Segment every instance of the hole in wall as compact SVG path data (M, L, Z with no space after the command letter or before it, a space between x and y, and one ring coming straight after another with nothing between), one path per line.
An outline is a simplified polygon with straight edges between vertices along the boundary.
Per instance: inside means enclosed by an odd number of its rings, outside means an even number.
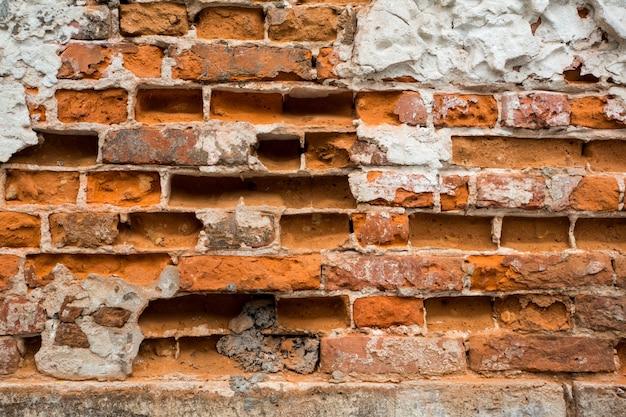
M118 242L128 245L132 245L138 248L193 248L197 244L199 232L203 229L203 223L197 219L194 213L132 213L127 216L127 222L118 224L119 233Z
M256 150L256 155L266 168L271 171L296 170L300 169L300 157L301 151L299 138L296 136L277 137L276 135L259 135Z
M277 309L278 324L280 329L304 331L329 331L333 329L350 327L350 319L348 310L349 304L348 296L339 296L337 297L287 298L278 300Z
M137 99L135 109L135 119L140 122L147 123L190 122L203 120L203 98L201 89L142 89L137 92Z
M46 166L87 166L96 164L98 152L98 136L94 134L65 134L39 133L40 144L29 147L18 152L12 156L8 163L37 165Z
M350 232L350 221L349 216L345 214L327 213L314 213L309 214L283 215L280 220L281 240L281 246L286 248L297 249L309 249L316 250L337 248L343 244L348 242Z

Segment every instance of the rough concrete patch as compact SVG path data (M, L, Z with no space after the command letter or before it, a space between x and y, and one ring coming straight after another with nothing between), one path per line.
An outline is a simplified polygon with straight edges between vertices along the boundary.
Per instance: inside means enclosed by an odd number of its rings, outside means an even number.
M16 82L3 82L2 89L0 89L0 162L6 162L16 152L28 146L38 144L38 139L34 131L30 128L30 122L28 109L26 105L26 94L23 86Z

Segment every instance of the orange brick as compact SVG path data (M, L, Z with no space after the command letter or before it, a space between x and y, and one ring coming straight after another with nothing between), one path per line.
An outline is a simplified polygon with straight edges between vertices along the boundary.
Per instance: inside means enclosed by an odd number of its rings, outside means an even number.
M408 216L405 214L401 214L385 212L370 212L363 214L354 214L352 218L355 234L360 244L364 246L368 245L391 246L402 246L407 244L409 235L409 227Z
M188 29L188 25L186 7L180 4L164 2L153 2L149 3L120 4L120 30L123 35L131 36L154 35L162 35L181 36L187 33Z
M418 92L406 91L398 92L371 92L359 93L356 97L356 106L357 116L364 122L368 124L375 124L388 123L397 125L404 123L411 125L425 125L427 118L427 110Z
M38 247L40 243L41 233L41 222L39 217L23 213L9 212L0 212L0 247Z
M273 8L269 10L267 18L270 24L269 29L269 38L274 41L309 41L313 42L324 41L331 41L335 39L337 35L337 13L334 9L327 7L319 7L309 8L296 6L288 9Z
M608 101L608 96L593 96L570 99L571 111L571 125L600 129L619 129L626 128L625 124L617 120L611 120L604 111Z
M585 176L580 182L570 195L569 200L571 208L582 211L586 210L591 211L614 211L618 210L619 200L619 186L615 177L599 177Z
M122 206L146 206L158 204L160 200L160 191L159 174L150 172L119 172L96 172L90 173L88 177L87 200L88 204L110 204Z
M3 291L11 289L12 285L10 281L19 271L20 261L21 263L21 258L17 256L11 255L0 255L0 291Z
M611 286L613 269L609 255L598 253L582 253L578 254L559 254L551 255L537 254L478 256L471 256L466 259L473 270L471 278L471 289L489 291L510 291L536 289L562 289L570 287L599 286Z
M161 76L161 67L164 54L162 49L156 46L150 45L121 44L117 46L123 55L123 67L130 71L136 76L142 78L156 78Z
M72 43L67 46L60 55L62 64L57 75L58 78L67 79L98 79L102 77L104 70L110 65L111 50L107 47L103 45L92 44Z
M180 259L179 268L181 275L181 288L190 291L223 291L227 290L248 291L275 291L308 290L319 289L320 285L321 257L316 254L308 255L280 257L217 256L212 255L184 257Z
M423 300L419 299L395 297L374 297L360 298L355 301L353 307L354 320L357 327L375 327L382 328L400 325L414 325L423 326L424 322L424 307Z
M262 40L264 37L264 17L263 10L259 8L219 7L209 7L201 11L198 16L198 20L196 26L197 33L199 38L210 39L230 39L253 40Z
M24 271L26 281L29 287L37 287L47 285L53 278L52 271L57 264L62 264L74 275L82 279L86 278L89 274L95 274L107 277L116 276L128 282L140 285L150 285L155 283L164 267L171 264L171 258L166 254L134 255L88 255L82 254L78 255L62 254L39 254L27 256Z
M9 204L52 204L75 203L77 197L79 186L79 174L75 172L28 171L9 170L7 174L5 197Z
M496 125L498 114L497 102L493 96L471 95L434 95L433 111L434 123L436 127L493 127Z
M112 124L121 123L127 120L127 104L128 94L126 90L122 89L111 89L107 90L58 90L55 96L58 103L58 119L64 123L74 123L83 122L107 124Z
M441 211L459 210L463 210L468 206L469 190L468 186L469 178L470 177L454 175L442 176L442 184L440 190Z
M319 52L316 58L317 79L337 79L338 77L334 72L336 66L340 63L340 59L337 51L332 47L327 47L323 48L320 48Z

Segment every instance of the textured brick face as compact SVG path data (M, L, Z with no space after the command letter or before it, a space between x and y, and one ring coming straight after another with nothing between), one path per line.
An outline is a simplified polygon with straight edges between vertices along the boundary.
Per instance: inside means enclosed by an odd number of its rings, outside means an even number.
M626 225L625 204L626 162L625 31L626 11L615 1L505 2L456 1L243 0L14 2L0 0L1 75L0 107L0 344L1 414L50 414L72 397L75 405L57 413L123 415L156 410L153 414L284 415L622 415L621 383L626 371ZM120 382L56 383L65 379Z

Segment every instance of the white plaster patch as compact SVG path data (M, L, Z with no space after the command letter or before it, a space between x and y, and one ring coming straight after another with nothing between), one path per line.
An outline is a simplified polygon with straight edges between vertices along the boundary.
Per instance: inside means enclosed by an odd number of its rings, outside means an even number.
M573 61L576 54L584 61L583 73L590 72L597 76L612 76L615 81L626 82L626 74L621 70L626 64L626 10L622 0L594 0L586 18L578 15L579 2L572 0L553 1L543 0L482 0L378 0L360 16L352 61L337 67L341 76L363 78L390 78L407 75L434 85L457 84L520 83L526 80L563 81L562 73ZM602 40L603 31L611 36L608 42ZM531 25L537 25L534 34Z
M392 164L419 166L434 168L440 168L443 162L448 161L451 157L451 138L449 132L445 129L436 130L431 128L414 127L406 125L395 126L387 124L378 126L371 126L362 124L357 127L357 135L360 139L377 145L386 153L387 161Z
M28 109L26 105L26 97L24 87L20 84L16 82L3 82L0 92L0 162L6 162L16 152L28 146L37 144L38 141L36 133L30 128L30 122Z

